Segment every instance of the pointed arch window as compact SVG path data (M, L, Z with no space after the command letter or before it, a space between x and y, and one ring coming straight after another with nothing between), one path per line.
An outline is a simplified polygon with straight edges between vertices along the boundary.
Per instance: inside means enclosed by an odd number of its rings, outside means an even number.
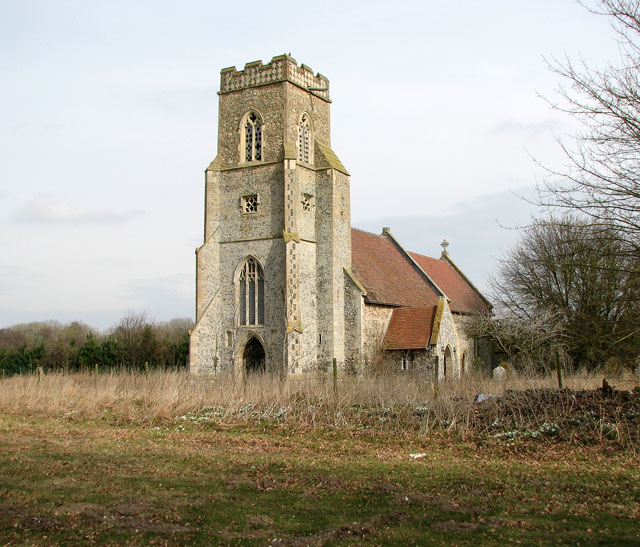
M309 117L306 113L302 115L298 128L298 161L302 161L308 163L310 162L310 152L311 130Z
M256 112L252 111L246 115L242 130L243 132L243 148L244 162L262 161L262 120Z
M244 263L238 273L236 282L238 310L238 325L264 325L264 272L257 260L253 258L249 258Z

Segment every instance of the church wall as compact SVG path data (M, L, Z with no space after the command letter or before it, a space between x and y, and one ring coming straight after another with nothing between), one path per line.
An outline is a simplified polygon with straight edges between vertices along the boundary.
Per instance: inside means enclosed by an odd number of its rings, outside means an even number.
M307 113L311 119L313 139L316 139L323 144L330 147L330 103L313 95L297 86L291 84L287 86L287 104L286 119L285 123L290 132L291 144L297 143L297 127L303 113ZM311 154L313 154L313 145L311 148Z
M318 297L317 308L318 320L317 318L318 332L322 339L318 344L318 366L325 370L330 369L333 357L333 300L332 296L335 290L333 272L333 253L332 249L333 231L331 216L333 193L330 181L330 173L326 172L317 172L317 205L315 211L315 227L317 245L316 266L316 293Z
M375 372L379 367L383 365L383 340L393 312L393 307L365 304L363 311L363 353L364 367L371 372Z
M284 248L282 237L283 208L282 185L282 167L278 164L261 164L240 169L208 170L206 182L206 211L205 230L209 237L197 255L197 321L191 355L192 368L196 371L211 373L215 363L216 371L231 372L237 366L239 346L247 330L251 329L264 342L267 355L267 366L278 368L282 366L282 341L285 327L283 322ZM265 325L258 327L236 327L236 303L234 276L237 268L249 255L257 258L263 267L265 279ZM244 212L242 197L257 194L259 199L258 211L250 213Z
M362 350L363 306L364 308L363 293L359 286L355 283L346 271L343 273L344 277L345 296L344 309L345 341L345 371L352 373L360 373L364 372Z
M434 349L434 353L438 358L438 380L445 380L444 369L443 365L445 357L446 348L450 346L452 359L449 365L451 368L449 378L458 378L460 375L459 361L460 355L460 342L454 318L447 301L443 298L443 311L438 329L438 335L437 342Z
M277 162L282 161L285 126L283 107L286 96L286 83L282 82L253 88L249 88L220 95L219 108L218 141L218 157L222 168L236 167L241 161L241 123L244 115L251 110L256 111L263 118L263 134L262 138L263 146L263 162Z
M273 370L280 370L282 366L283 342L285 333L283 288L284 280L281 268L268 266L274 264L281 264L284 260L284 246L281 238L276 239L220 244L220 254L219 283L215 283L215 298L199 321L194 330L198 343L193 345L191 358L192 368L195 372L213 372L214 357L217 357L217 371L222 372L232 372L239 373L239 356L250 333L255 333L264 344L267 355L267 367ZM265 289L265 323L261 326L237 326L236 288L234 282L234 275L237 268L249 256L254 256L263 265ZM232 336L229 345L229 332Z
M264 237L282 237L283 218L284 210L282 183L283 172L281 164L267 164L238 169L224 171L218 174L219 195L217 210L213 210L218 214L219 222L219 234L218 239L223 242ZM242 197L257 193L259 201L258 211L253 213L244 213L242 206Z
M466 334L466 330L471 318L470 316L458 313L454 313L453 316L455 321L459 342L459 351L460 371L463 375L471 371L473 366L473 362L476 354L476 347L475 340ZM463 367L463 355L465 358Z
M385 351L382 360L381 370L387 373L402 375L415 375L417 379L428 381L435 380L436 363L436 359L433 351L425 349L416 349L414 350L395 350ZM402 364L403 357L408 354L410 361L408 370L402 370Z
M199 320L207 307L211 305L214 296L218 288L219 270L219 266L218 241L211 238L200 247L196 252L196 264L198 284L196 292L196 320Z
M316 211L318 206L317 183L316 171L308 167L303 164L299 164L296 169L299 192L297 203L298 208L297 221L298 234L302 240L316 241ZM302 202L305 194L311 196L310 203L310 210L305 211L302 206Z
M318 297L318 333L323 336L318 348L318 366L325 369L331 365L333 358L337 360L338 368L343 372L345 365L345 328L344 317L345 303L344 268L351 269L351 247L349 177L333 169L317 171L317 203L315 214L317 248L316 263L316 293Z
M317 357L317 304L315 267L316 259L316 243L302 241L297 247L299 270L299 298L301 310L302 327L303 331L300 335L300 342L301 346L299 362L294 364L296 369L289 371L296 373L313 371L316 367Z

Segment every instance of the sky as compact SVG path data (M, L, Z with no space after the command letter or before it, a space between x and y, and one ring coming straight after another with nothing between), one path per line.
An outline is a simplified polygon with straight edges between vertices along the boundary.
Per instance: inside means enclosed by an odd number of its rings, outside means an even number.
M219 70L286 53L330 79L332 147L351 174L352 225L377 233L386 225L407 249L439 257L441 240L448 239L450 256L483 291L500 257L519 237L516 227L543 213L521 197L535 197L534 187L545 175L539 164L555 168L564 163L558 142L577 130L572 120L551 108L559 81L544 61L583 58L593 67L616 61L619 51L607 19L591 14L573 0L471 0L272 2L196 0L169 1L157 0L0 0L0 327L38 320L81 321L106 330L127 313L144 313L155 321L195 316L195 250L203 240L204 170L216 154Z

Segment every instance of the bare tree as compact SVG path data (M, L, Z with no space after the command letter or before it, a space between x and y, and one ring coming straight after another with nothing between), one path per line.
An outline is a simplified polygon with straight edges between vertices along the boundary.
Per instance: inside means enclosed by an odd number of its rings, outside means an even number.
M474 316L466 325L467 334L474 337L487 339L491 341L508 362L520 370L546 371L556 366L558 357L565 357L566 339L563 319L560 314L546 310L530 314L526 317L518 316L505 309L498 315L484 315Z
M114 336L117 341L121 363L136 367L140 366L144 361L143 336L145 328L151 326L150 325L145 313L137 313L129 312L121 318L114 330Z
M640 312L640 284L631 258L623 254L621 243L614 228L583 223L575 216L566 216L535 221L523 231L519 242L500 262L497 275L492 282L495 302L505 315L524 320L533 320L545 313L551 313L561 325L565 337L563 343L574 363L591 367L599 365L612 355L631 361L640 351L640 341L638 319Z
M559 87L560 101L551 103L555 109L568 113L580 122L582 128L570 141L560 142L570 165L564 170L549 170L549 175L539 189L539 200L542 205L567 209L585 215L592 224L614 227L623 245L620 251L635 257L640 256L640 0L597 0L596 7L584 6L594 13L609 17L613 28L619 38L620 59L617 64L609 64L602 69L590 67L585 61L574 62L568 59L550 63L551 69L565 82ZM638 260L627 263L637 271Z

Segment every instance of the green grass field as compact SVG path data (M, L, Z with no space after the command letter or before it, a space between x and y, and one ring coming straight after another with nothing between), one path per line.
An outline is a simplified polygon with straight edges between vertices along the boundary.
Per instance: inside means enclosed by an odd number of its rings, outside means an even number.
M329 545L354 544L403 545L527 544L638 545L640 541L640 498L639 463L633 452L607 444L579 446L534 439L508 446L497 441L466 440L448 432L370 432L361 428L299 428L277 423L252 424L194 423L187 421L121 425L102 419L25 415L0 410L0 544L19 545L219 545ZM411 459L409 453L427 453L422 459Z

